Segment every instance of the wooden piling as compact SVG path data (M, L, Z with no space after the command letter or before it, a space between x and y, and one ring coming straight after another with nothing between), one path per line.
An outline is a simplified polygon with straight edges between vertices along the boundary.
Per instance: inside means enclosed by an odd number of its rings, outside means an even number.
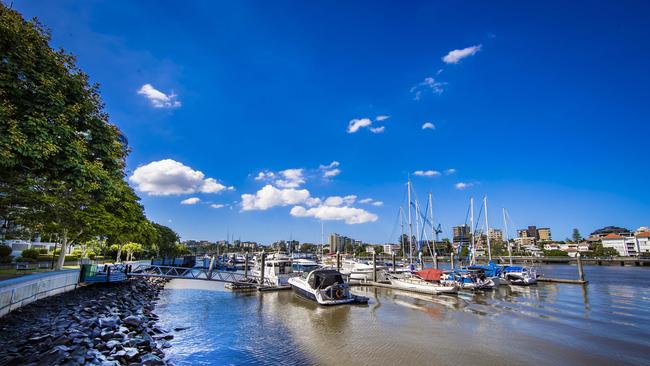
M264 284L265 270L265 254L266 253L262 252L261 257L261 265L260 282L260 286L263 286Z
M583 267L581 256L582 255L578 252L576 255L576 258L578 270L578 276L579 281L585 281Z
M337 271L340 271L341 265L341 257L340 252L337 251L336 256L336 261Z
M107 272L106 281L106 282L110 282L110 280L111 268L113 267L109 266L107 268L106 274Z
M248 279L248 253L246 253L244 257L245 261L244 266L244 278L247 279Z
M438 259L437 254L438 253L434 252L433 259L433 264L435 269L438 269Z
M454 254L453 250L450 254L450 260L451 270L454 270Z
M396 256L394 252L392 255L392 265L393 273L396 273Z
M373 282L377 282L377 276L376 259L376 253L374 252L372 253L373 269Z

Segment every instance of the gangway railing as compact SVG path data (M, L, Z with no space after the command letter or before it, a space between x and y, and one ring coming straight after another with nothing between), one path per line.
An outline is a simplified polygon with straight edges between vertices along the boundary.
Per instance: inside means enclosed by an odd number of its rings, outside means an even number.
M145 264L141 264L131 270L128 274L129 276L148 277L170 278L189 279L205 280L229 283L242 284L256 284L263 287L277 287L276 283L265 277L263 284L260 277L229 271L210 270L202 268L191 268L167 266Z

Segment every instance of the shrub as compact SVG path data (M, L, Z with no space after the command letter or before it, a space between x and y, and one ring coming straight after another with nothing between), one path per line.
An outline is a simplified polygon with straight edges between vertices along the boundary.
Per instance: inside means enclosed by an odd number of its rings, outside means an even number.
M96 254L92 251L90 251L87 253L87 257L92 260L94 260L96 258Z
M12 249L10 246L2 244L1 246L0 244L0 257L8 257L12 253Z
M13 258L12 256L3 256L5 257L0 257L0 263L4 264L9 263L11 263Z
M21 254L22 258L26 258L30 259L35 260L39 257L39 253L40 254L38 249L24 249Z
M42 249L39 249L39 254L44 255L48 254L48 249L44 248L40 248Z

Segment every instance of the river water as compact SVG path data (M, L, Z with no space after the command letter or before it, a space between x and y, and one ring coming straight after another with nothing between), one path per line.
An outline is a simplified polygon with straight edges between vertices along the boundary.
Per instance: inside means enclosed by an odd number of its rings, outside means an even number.
M167 286L156 309L164 327L191 326L188 330L177 332L167 353L176 365L404 365L575 365L650 364L650 268L603 266L585 266L585 276L590 282L588 286L564 284L540 284L529 287L502 286L497 290L474 294L461 292L456 296L427 296L380 288L353 287L353 292L370 297L369 305L321 307L288 291L259 293L234 293L213 282L192 280L173 280ZM576 267L568 265L547 265L538 267L538 272L552 278L576 278Z

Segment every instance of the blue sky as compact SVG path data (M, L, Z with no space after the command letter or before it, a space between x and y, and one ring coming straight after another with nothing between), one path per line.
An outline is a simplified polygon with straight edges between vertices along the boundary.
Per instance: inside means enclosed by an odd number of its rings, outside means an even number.
M405 183L408 173L432 171L431 176L413 176L413 184L420 200L431 190L434 197L434 214L449 237L451 226L464 223L469 199L489 196L491 223L501 228L501 207L507 207L516 228L532 225L551 227L555 239L565 239L575 226L585 234L606 224L634 228L650 224L650 143L650 93L649 6L646 2L471 2L357 2L237 1L233 2L87 1L15 1L13 6L27 17L37 17L53 31L52 44L76 55L79 64L99 86L112 121L127 134L132 152L128 159L129 181L139 192L149 218L174 228L185 239L223 240L228 232L239 238L267 243L280 239L319 242L321 218L327 233L334 231L373 243L395 241L401 230L397 224L399 206L405 204ZM191 197L200 199L195 204L180 204ZM427 121L435 127L422 129Z

